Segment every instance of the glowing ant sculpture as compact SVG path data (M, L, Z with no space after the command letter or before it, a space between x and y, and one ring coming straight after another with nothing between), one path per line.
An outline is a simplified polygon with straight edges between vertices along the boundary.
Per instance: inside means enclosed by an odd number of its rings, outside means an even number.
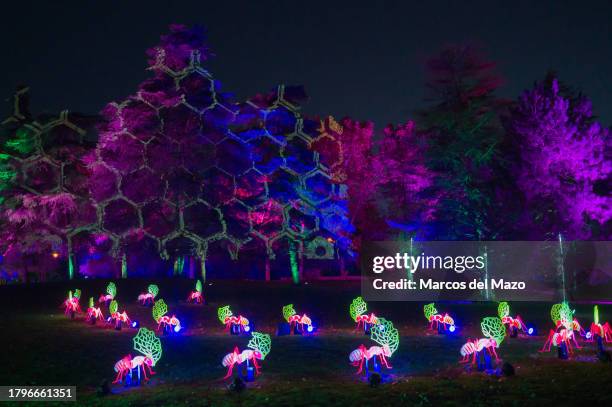
M515 337L519 331L526 332L526 327L519 315L514 318L509 316L510 310L509 304L506 302L500 302L498 306L498 314L501 319L503 324L508 326L510 330L510 336Z
M152 305L154 302L155 298L159 292L159 288L158 286L154 284L150 284L147 289L147 293L142 293L138 296L138 300L143 306L146 305Z
M460 352L462 358L459 363L467 363L470 359L470 355L472 355L472 364L476 364L478 356L482 354L483 350L488 351L488 357L485 353L485 360L488 365L489 356L494 356L497 363L499 360L496 350L503 341L506 335L506 328L501 319L496 317L485 317L481 322L481 328L484 338L470 340L461 347Z
M188 302L194 302L198 304L199 304L203 303L204 299L202 292L202 284L200 280L197 280L196 283L195 287L195 291L191 292L187 299Z
M587 335L587 340L590 342L596 340L601 349L604 345L600 342L604 341L607 343L612 343L612 330L609 323L605 322L603 325L599 323L599 316L598 307L596 304L594 307L594 322L591 324L590 331Z
M157 330L163 329L165 333L170 333L174 332L177 333L181 330L181 326L180 321L175 315L167 316L168 308L163 299L158 299L160 300L156 301L153 307L152 312L153 317L158 326Z
M226 325L226 330L230 330L232 334L246 333L250 332L250 325L249 320L241 315L235 316L231 310L229 305L218 308L218 318L222 324Z
M132 379L133 370L137 369L138 384L140 382L141 370L145 380L148 382L147 369L150 375L156 374L152 369L160 359L162 354L161 340L155 336L154 332L145 328L140 328L137 334L133 339L134 346L134 350L143 354L135 357L127 355L115 364L114 369L117 374L113 384L120 383L124 378L128 377Z
M106 291L107 294L101 294L98 301L99 303L103 303L108 304L116 297L116 293L117 291L116 286L114 282L110 282L107 286Z
M94 298L90 296L89 301L89 305L87 311L87 320L90 324L95 325L97 319L103 321L104 317L102 312L100 308L94 306Z
M311 319L305 314L301 315L297 314L294 308L293 304L289 304L283 307L283 316L289 325L290 329L296 328L301 333L312 333L314 329ZM303 327L306 326L306 329Z
M125 310L122 313L118 312L118 303L116 300L112 300L109 306L109 312L110 316L108 320L109 323L114 323L116 330L121 330L123 324L129 324L131 321Z
M240 352L237 346L235 347L233 352L224 356L222 360L222 366L228 368L227 374L222 379L227 379L232 376L233 369L235 365L240 365L246 361L247 376L246 377L247 381L252 381L254 377L260 374L260 367L256 360L264 360L271 350L271 339L270 335L257 332L252 332L252 337L248 343L247 347L249 348ZM250 366L251 362L254 366Z
M356 329L363 327L364 331L367 333L372 325L378 325L379 322L377 318L374 313L366 314L367 310L367 304L360 295L353 300L349 307L349 312L351 317L356 323Z
M434 330L434 324L436 330L440 331L440 325L445 331L447 328L454 332L455 326L454 319L447 313L443 314L439 314L435 307L435 303L431 303L424 306L424 314L426 318L429 323L429 330Z
M399 345L399 332L394 326L392 322L383 318L379 318L379 323L371 328L371 339L381 346L372 346L368 348L363 344L349 354L349 360L354 366L358 366L357 374L361 374L365 365L367 375L369 368L369 361L372 360L374 370L380 373L380 364L384 365L386 368L391 369L387 358L390 358L397 349Z
M581 348L575 338L574 331L578 331L579 333L583 330L573 316L574 311L571 310L567 302L562 303L553 305L551 309L551 316L556 328L550 330L549 334L545 343L540 352L546 352L550 351L552 345L558 347L558 355L560 359L567 359L568 353L573 354L572 341L578 350Z
M68 292L68 298L61 304L64 308L64 313L72 319L74 319L76 313L80 313L81 309L79 300L80 300L81 291L75 288L74 293L71 291Z

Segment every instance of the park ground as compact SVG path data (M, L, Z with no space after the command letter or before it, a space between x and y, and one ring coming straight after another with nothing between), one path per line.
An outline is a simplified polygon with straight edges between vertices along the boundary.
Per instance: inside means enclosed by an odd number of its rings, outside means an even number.
M155 328L150 309L139 305L135 299L151 282L160 285L160 295L187 328L178 336L162 337L163 356L155 368L157 373L150 382L139 387L111 386L111 394L102 395L102 381L113 382L115 362L132 351L132 338L137 331L128 327L118 332L101 324L89 326L81 315L74 320L67 319L60 306L69 289L80 288L82 292L81 306L86 309L88 297L98 298L108 281L92 280L0 287L1 324L0 385L77 385L77 405L167 406L171 405L250 406L343 406L396 405L437 406L455 405L564 406L583 404L612 405L612 364L598 361L593 344L587 343L568 360L558 360L556 352L538 353L552 325L549 314L551 303L511 303L511 315L520 314L524 321L537 326L538 336L505 339L498 351L500 357L514 366L516 375L509 377L472 371L458 363L460 346L468 339L481 336L479 326L482 317L497 315L497 303L438 303L438 311L453 314L459 328L455 337L428 333L421 302L369 302L369 310L394 322L401 334L399 350L391 358L392 367L386 382L374 388L354 373L356 368L349 364L348 354L362 343L368 346L374 344L368 337L356 331L348 312L349 302L360 293L359 282L317 282L295 286L288 282L216 281L204 285L205 305L186 304L185 300L193 287L193 281L178 278L154 281L135 279L117 281L117 300L133 319L150 328ZM263 362L263 373L241 393L230 391L220 361L236 345L245 349L248 338L229 335L217 319L216 310L221 305L230 305L235 314L243 314L253 322L255 330L272 334L272 350ZM292 302L299 313L308 313L319 328L311 337L274 336L277 325L282 320L281 307ZM592 320L592 304L574 304L578 320L587 328ZM599 307L602 320L612 320L612 306Z

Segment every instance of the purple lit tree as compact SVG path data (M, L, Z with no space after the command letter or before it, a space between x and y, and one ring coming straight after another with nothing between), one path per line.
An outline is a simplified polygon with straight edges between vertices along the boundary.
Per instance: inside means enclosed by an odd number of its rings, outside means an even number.
M5 267L22 273L21 279L27 279L29 274L37 275L40 280L46 280L50 270L56 270L60 264L69 264L68 238L70 233L95 222L95 211L89 200L86 185L88 173L81 159L93 146L95 137L90 133L97 118L63 112L57 116L44 116L32 117L27 110L28 88L21 88L15 96L15 110L11 116L2 122L0 141L0 201L2 205L0 212L0 240ZM72 268L68 265L68 273L72 278Z
M560 233L568 239L602 238L607 239L611 237L612 200L609 194L610 179L612 172L610 157L612 147L609 129L603 127L594 118L590 101L585 97L569 95L561 90L557 78L550 78L522 94L509 119L509 130L520 145L520 162L517 169L517 183L525 197L528 209L526 223L531 238L554 238Z

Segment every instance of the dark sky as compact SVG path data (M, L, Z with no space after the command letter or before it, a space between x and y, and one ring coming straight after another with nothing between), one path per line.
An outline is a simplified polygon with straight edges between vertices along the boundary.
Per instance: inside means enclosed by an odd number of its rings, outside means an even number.
M506 82L499 94L514 98L551 68L557 71L564 82L581 90L592 98L595 110L606 126L612 124L612 2L514 1L351 1L215 1L20 1L4 2L0 11L0 73L0 98L9 97L18 83L31 85L32 103L35 111L55 112L67 108L74 111L97 112L107 102L120 99L131 93L146 75L145 49L154 45L170 23L201 24L208 27L211 47L217 56L208 66L225 90L242 97L265 91L279 83L304 84L311 99L304 109L307 114L329 114L374 120L378 125L410 119L415 109L423 106L423 61L445 44L467 42L478 44L497 65Z

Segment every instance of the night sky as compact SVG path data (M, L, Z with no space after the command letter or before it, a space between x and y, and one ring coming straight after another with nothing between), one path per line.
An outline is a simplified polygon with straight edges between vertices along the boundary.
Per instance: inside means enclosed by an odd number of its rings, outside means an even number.
M425 95L423 61L446 44L468 42L478 45L495 62L506 82L499 95L514 98L553 68L559 73L561 80L591 96L596 113L606 126L612 124L612 2L543 1L495 2L489 0L471 1L375 1L363 2L231 1L80 1L12 1L0 11L0 47L3 51L0 67L0 99L9 98L17 84L30 84L34 112L55 112L65 109L87 113L98 112L107 102L121 99L133 92L147 74L144 50L154 45L170 23L201 24L208 28L210 44L216 56L208 66L225 90L241 98L270 89L280 83L304 85L311 99L304 109L307 114L331 114L375 121L378 128L387 123L405 121L414 116L414 110L423 106Z

